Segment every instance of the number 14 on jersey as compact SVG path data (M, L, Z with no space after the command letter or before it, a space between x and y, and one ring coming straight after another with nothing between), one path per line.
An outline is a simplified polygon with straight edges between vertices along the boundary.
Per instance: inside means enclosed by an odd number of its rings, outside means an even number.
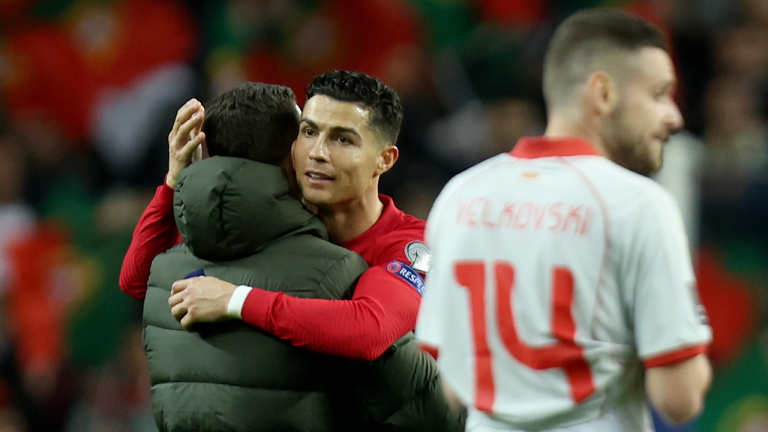
M475 406L482 411L491 412L495 396L493 369L493 359L488 344L488 330L486 325L496 325L504 347L509 354L520 363L535 370L558 368L563 369L568 381L572 398L577 404L583 401L595 391L594 381L582 348L575 343L575 324L571 310L574 294L574 280L571 271L564 267L556 266L552 268L552 313L551 334L555 343L541 347L530 346L520 339L515 323L512 300L515 283L515 268L511 263L504 261L491 262L492 275L487 278L485 261L457 261L454 266L454 275L458 284L467 289L470 295L472 331L475 347L475 369L476 377ZM496 323L489 323L487 310L495 306ZM487 302L486 287L495 290L495 302Z

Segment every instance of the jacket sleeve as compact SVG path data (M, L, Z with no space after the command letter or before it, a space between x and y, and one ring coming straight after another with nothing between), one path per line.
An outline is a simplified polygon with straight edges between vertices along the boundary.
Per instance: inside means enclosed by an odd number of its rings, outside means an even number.
M449 403L435 361L432 356L420 349L411 332L401 338L377 360L369 363L361 362L353 363L347 378L366 409L377 424L385 426L390 432L459 432L464 430L467 410Z
M181 238L175 223L173 212L173 198L174 190L164 184L159 186L152 200L142 215L134 232L131 243L123 261L119 279L119 285L122 291L134 298L141 300L145 298L152 261L155 257L175 245L181 243Z
M295 298L279 292L271 292L255 288L249 293L242 310L242 320L260 328L296 346L305 348L319 353L351 359L360 359L371 361L377 358L399 338L414 329L421 296L412 286L382 267L372 267L361 276L351 300L334 300Z

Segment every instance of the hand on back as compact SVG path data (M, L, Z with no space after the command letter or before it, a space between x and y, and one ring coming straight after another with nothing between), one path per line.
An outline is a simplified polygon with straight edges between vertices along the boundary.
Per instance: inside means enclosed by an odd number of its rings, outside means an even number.
M213 277L196 277L177 281L173 284L171 294L168 301L173 315L187 330L191 330L192 325L197 322L216 322L230 319L227 310L227 306L236 286L232 284Z

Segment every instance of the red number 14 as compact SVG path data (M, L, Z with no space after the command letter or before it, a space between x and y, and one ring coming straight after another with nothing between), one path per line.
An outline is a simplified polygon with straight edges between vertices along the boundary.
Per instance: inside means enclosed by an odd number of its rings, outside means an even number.
M583 354L583 348L574 343L575 325L571 310L574 283L572 274L567 268L555 266L553 270L552 321L552 334L557 342L543 347L531 347L519 339L515 324L512 302L515 274L514 268L509 262L495 261L493 265L496 293L496 322L503 344L511 356L521 363L535 370L558 368L563 369L568 380L572 398L576 403L580 403L592 394L595 389L589 366ZM459 284L469 290L470 296L473 338L475 342L476 367L476 395L475 406L482 411L491 412L495 394L492 364L493 360L487 342L485 289L486 285L485 265L483 261L462 261L455 264L455 277Z

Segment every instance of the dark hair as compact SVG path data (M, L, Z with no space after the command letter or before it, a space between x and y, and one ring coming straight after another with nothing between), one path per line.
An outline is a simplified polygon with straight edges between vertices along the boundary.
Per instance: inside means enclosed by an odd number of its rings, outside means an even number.
M666 39L660 29L651 23L621 10L607 8L580 11L567 18L556 30L550 43L544 62L544 72L543 91L548 104L559 96L572 90L575 86L588 78L596 61L607 58L619 52L632 53L642 48L653 47L668 50Z
M282 162L290 152L292 143L298 135L299 115L296 104L295 95L290 88L278 85L253 82L247 82L231 90L224 92L205 105L205 119L202 128L206 135L206 142L210 156L225 156L238 157L276 165Z
M323 95L339 101L355 103L371 111L369 125L374 131L378 132L383 139L394 145L399 134L403 116L399 96L394 90L384 84L380 80L360 72L337 70L317 75L307 88L306 92L307 100L317 95Z

